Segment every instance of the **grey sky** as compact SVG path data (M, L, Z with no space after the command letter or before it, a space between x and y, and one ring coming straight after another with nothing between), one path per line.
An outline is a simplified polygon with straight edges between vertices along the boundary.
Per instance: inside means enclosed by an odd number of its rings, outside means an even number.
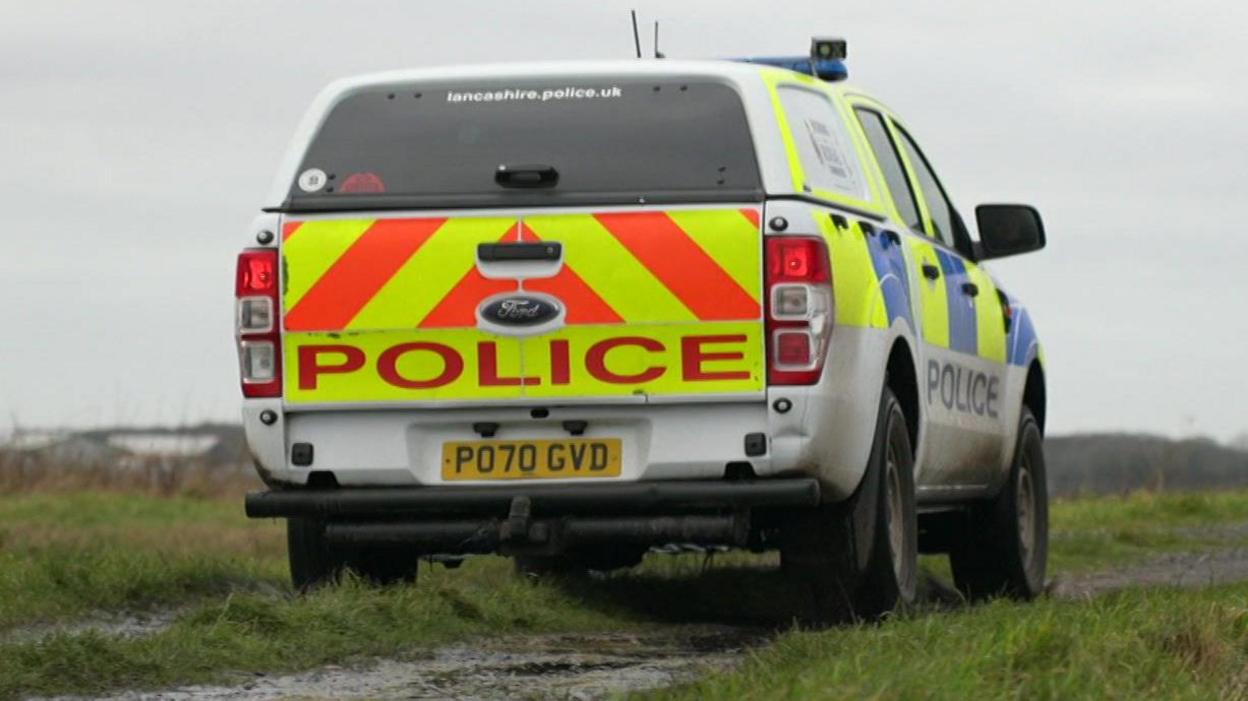
M1027 201L1042 209L1050 232L1048 251L991 266L1033 309L1049 362L1051 428L1060 432L1111 428L1226 437L1248 429L1242 356L1248 340L1248 254L1235 203L1248 191L1248 94L1246 90L1248 9L1243 3L1052 0L1043 3L743 2L334 2L0 2L0 329L0 430L14 418L25 426L233 419L238 401L231 322L233 260L297 120L317 90L334 77L382 69L482 61L629 57L633 47L626 9L637 6L645 20L661 18L665 53L680 58L803 53L812 33L847 36L852 80L899 111L922 143L964 214L983 201Z

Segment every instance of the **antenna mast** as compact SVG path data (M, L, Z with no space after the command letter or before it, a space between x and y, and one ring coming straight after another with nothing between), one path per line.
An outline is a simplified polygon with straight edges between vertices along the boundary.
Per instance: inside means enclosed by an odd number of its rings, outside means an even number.
M636 54L636 58L641 59L642 57L642 53L637 20L636 10L631 10L632 26L635 43Z
M659 50L659 21L654 21L654 41L653 45L654 49L654 59L663 59L667 57Z

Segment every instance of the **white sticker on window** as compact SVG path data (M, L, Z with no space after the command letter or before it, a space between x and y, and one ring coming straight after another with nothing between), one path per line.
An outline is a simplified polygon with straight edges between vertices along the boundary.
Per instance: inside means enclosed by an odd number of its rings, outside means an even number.
M837 193L865 201L869 196L859 160L845 125L829 98L815 91L802 88L783 86L779 91L805 177L804 186L809 190L823 190Z
M857 192L858 183L846 159L844 148L837 136L825 123L812 119L807 119L806 124L808 135L812 143L815 155L819 161L832 177L836 189L847 192Z
M300 189L305 192L312 193L320 191L327 184L327 175L323 170L316 168L312 168L304 171L299 175L297 182Z

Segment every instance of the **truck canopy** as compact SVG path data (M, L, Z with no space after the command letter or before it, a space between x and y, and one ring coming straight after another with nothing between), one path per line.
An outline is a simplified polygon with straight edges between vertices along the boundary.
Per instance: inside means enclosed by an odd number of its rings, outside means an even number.
M331 108L308 145L283 204L284 211L305 212L381 209L596 205L678 202L761 202L763 190L750 129L740 95L728 81L696 76L637 77L604 75L595 77L480 78L404 81L373 85L350 93ZM553 179L536 187L519 187L498 180L499 167L540 169Z

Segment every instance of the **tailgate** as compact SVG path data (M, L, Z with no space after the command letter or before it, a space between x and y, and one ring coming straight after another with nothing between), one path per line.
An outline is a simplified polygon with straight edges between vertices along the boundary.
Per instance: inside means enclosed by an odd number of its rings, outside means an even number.
M640 401L762 396L765 367L761 295L761 236L757 204L705 208L623 209L442 216L288 217L283 226L283 329L285 398L292 405L470 404L498 401Z

